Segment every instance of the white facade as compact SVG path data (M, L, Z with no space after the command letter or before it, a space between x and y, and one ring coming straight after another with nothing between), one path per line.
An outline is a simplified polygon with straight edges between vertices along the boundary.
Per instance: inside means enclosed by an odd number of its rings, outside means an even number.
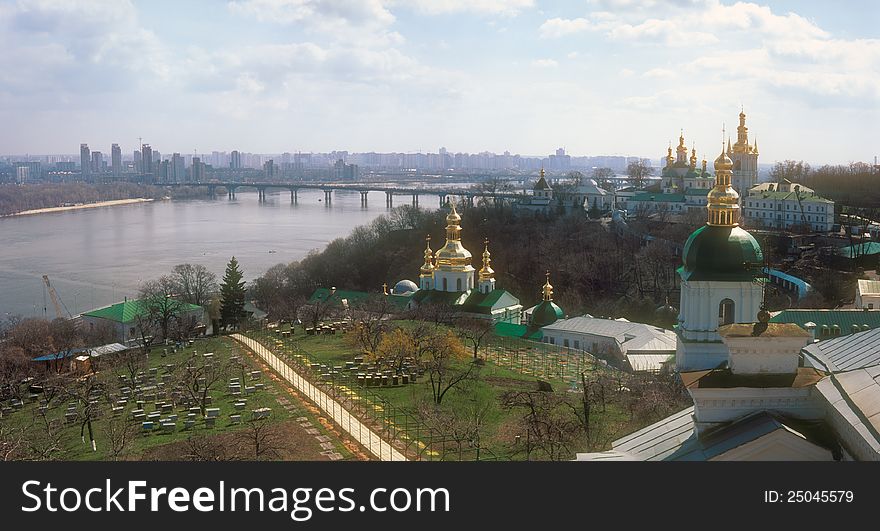
M714 368L727 359L728 351L722 342L717 330L720 324L753 322L760 308L763 296L761 284L749 281L734 282L714 281L691 281L681 280L681 307L679 317L679 339L676 354L676 366L679 371L687 371Z
M816 195L812 189L789 183L764 183L750 189L748 195L743 201L743 218L745 223L752 227L762 227L788 230L797 226L803 226L817 232L830 232L834 223L834 202Z
M857 290L855 301L856 308L861 309L880 309L880 281L858 279Z

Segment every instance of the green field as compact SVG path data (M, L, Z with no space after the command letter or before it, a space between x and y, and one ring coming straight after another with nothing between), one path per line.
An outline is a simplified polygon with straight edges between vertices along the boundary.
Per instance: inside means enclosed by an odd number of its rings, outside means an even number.
M177 414L176 427L167 433L160 426L148 432L142 428L142 421L132 419L132 411L138 408L134 393L122 411L113 413L107 398L100 399L96 407L102 413L91 422L98 451L92 451L87 430L84 442L81 438L81 423L79 419L65 424L65 414L70 400L62 398L51 401L44 418L39 408L44 399L39 393L34 401L27 400L21 409L5 413L0 424L7 435L23 432L26 439L48 444L50 440L57 442L57 451L51 452L48 458L70 460L113 460L108 429L111 423L120 431L124 425L130 431L129 442L119 455L120 459L184 458L186 440L192 437L208 437L231 445L235 434L247 429L255 409L270 408L271 412L265 422L276 426L280 437L296 439L297 445L278 444L287 448L282 454L284 458L321 459L318 443L304 436L295 419L307 418L322 435L329 435L309 407L304 407L286 391L286 387L271 372L245 353L246 349L229 338L218 337L198 340L190 347L176 350L172 347L153 347L143 372L148 375L155 368L158 382L166 371L166 365L175 365L194 357L198 359L206 353L213 353L213 362L220 366L228 366L228 371L210 390L211 404L206 407L220 409L214 427L208 427L202 414L195 415L195 425L185 430L184 421L190 411L177 402L170 412L162 413L160 419ZM240 377L243 386L260 383L265 387L247 396L229 394L228 378ZM119 374L126 373L121 367L101 369L97 377L110 388L118 387ZM171 402L170 396L163 400L144 401L144 413L149 414L159 410L157 402ZM330 437L337 452L348 458L352 455L335 437ZM233 355L238 357L241 365L228 363ZM245 408L236 409L235 403L245 399ZM240 414L240 423L234 423L231 415ZM47 422L54 427L51 436L45 427ZM250 372L260 370L260 375L252 379ZM114 401L122 397L117 392L113 392Z
M399 427L407 423L405 438L419 438L429 446L420 457L425 458L451 460L477 458L475 447L480 447L480 459L518 460L541 458L540 452L527 454L525 440L526 434L521 422L523 410L504 408L501 399L505 393L513 391L535 391L538 387L537 372L543 377L548 371L533 371L530 364L499 365L489 359L475 372L472 378L447 393L439 407L440 414L452 415L465 424L479 417L479 443L469 443L463 450L456 439L429 428L437 424L422 418L422 412L433 409L432 388L425 374L409 385L387 385L364 388L357 384L355 372L342 370L329 378L347 393L372 404L371 409L394 409L379 421ZM311 379L322 380L322 375L345 366L346 362L353 361L360 352L348 333L338 330L335 334L307 335L298 327L291 336L282 338L277 330L264 330L249 334L276 352L286 352L294 358L322 365L312 370ZM625 434L631 416L619 404L608 403L603 412L594 414L595 430L604 430L606 434L594 434L595 439L610 441L613 437ZM567 393L572 387L572 379L550 378L539 378L550 384L556 393ZM572 450L584 451L588 445L586 439L581 446ZM533 348L541 344L528 343L523 349ZM411 421L422 425L412 429ZM459 362L461 367L470 360ZM406 326L405 321L394 324Z

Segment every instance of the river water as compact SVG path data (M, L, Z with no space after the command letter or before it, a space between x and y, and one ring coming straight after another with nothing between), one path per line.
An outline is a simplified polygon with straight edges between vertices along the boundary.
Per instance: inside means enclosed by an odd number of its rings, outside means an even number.
M42 282L42 275L47 274L67 310L74 315L136 296L140 283L168 273L174 265L187 262L204 265L221 277L230 257L235 254L244 272L245 280L252 280L273 265L303 258L310 250L321 249L333 239L348 235L353 228L387 212L384 192L370 192L367 208L361 207L359 192L336 191L329 206L323 202L323 192L300 190L296 204L291 204L289 192L267 192L267 200L260 204L256 192L239 191L233 201L221 196L212 200L166 201L25 216L0 219L0 315L42 316L55 317L55 310ZM421 207L436 208L439 202L436 195L420 196ZM410 203L411 196L395 196L395 206Z

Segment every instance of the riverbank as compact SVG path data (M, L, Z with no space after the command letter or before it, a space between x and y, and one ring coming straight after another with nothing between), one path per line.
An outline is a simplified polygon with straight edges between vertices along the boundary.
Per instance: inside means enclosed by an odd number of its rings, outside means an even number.
M150 198L133 198L127 199L100 201L92 203L78 204L66 206L52 207L35 209L9 214L1 217L10 217L30 215L75 210L115 206L155 201Z

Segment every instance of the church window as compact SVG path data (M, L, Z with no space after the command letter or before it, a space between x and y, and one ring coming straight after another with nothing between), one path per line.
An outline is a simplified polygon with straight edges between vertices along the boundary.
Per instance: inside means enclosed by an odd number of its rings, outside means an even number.
M462 291L462 283L460 278L458 279L457 280L457 291Z
M443 291L448 291L447 279L445 278L443 278Z
M722 325L730 324L734 322L734 314L735 306L734 302L730 299L723 299L719 305L719 309L718 320L719 326Z

